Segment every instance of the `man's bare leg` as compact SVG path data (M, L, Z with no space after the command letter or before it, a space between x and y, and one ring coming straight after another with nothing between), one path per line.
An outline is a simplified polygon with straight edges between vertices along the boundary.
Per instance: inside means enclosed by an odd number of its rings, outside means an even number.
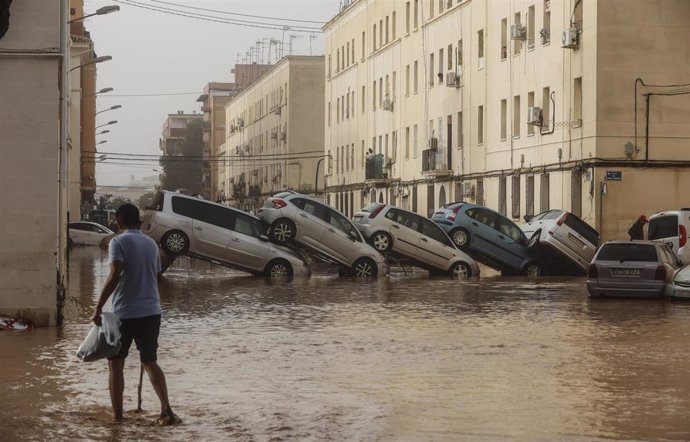
M164 373L157 363L156 361L144 363L144 366L154 389L161 403L161 413L163 413L170 410L166 381Z
M109 361L109 386L112 406L114 414L114 421L120 421L123 419L123 394L125 385L123 372L125 361L124 359L114 359Z

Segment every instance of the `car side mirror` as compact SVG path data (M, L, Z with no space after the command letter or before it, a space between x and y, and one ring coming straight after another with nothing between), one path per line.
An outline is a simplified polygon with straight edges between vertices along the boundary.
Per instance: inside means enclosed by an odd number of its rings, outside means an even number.
M525 215L524 217L524 221L527 222L531 221L530 220L534 218L534 216L530 215Z
M268 236L264 234L260 234L258 238L262 241L267 242L269 241L269 237Z

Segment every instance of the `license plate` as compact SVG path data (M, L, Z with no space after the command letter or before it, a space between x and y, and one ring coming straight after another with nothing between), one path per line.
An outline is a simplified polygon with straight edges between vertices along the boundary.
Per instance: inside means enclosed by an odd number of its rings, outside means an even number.
M581 240L572 234L570 233L568 233L568 237L569 239L580 247L583 248L585 248L585 243Z
M358 221L362 220L363 216L354 216L353 221L356 222L360 222Z
M690 290L680 289L675 289L674 291L674 295L675 297L684 298L690 298Z
M613 268L611 271L613 276L640 276L640 269L636 268Z

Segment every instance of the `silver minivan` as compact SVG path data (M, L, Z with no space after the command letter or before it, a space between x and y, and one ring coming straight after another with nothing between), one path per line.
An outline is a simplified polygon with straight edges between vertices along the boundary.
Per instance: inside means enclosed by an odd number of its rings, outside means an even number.
M690 230L690 209L684 208L679 210L655 213L649 217L649 221L647 235L647 239L666 243L685 265L690 264L690 242L688 242L688 233Z
M370 244L381 253L389 254L409 260L414 264L433 273L443 272L462 279L479 276L479 268L475 260L457 248L442 228L432 221L412 212L386 204L378 203L373 203L354 214L353 222Z
M142 231L159 243L166 254L176 256L184 254L218 263L233 268L255 274L261 274L273 277L291 277L295 275L309 275L310 271L300 256L290 249L271 243L265 235L261 221L256 217L236 209L187 195L166 191L157 191L151 206L146 209L143 216Z

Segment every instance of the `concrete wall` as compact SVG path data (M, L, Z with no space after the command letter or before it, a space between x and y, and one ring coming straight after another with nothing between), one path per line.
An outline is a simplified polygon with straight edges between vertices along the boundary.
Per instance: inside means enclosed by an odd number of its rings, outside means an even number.
M52 0L26 0L12 3L10 30L0 42L0 97L0 211L3 215L3 221L0 225L0 236L4 239L0 243L0 314L31 319L38 325L55 325L57 318L56 258L58 223L58 188L57 184L59 133L59 33L60 17L59 2Z

